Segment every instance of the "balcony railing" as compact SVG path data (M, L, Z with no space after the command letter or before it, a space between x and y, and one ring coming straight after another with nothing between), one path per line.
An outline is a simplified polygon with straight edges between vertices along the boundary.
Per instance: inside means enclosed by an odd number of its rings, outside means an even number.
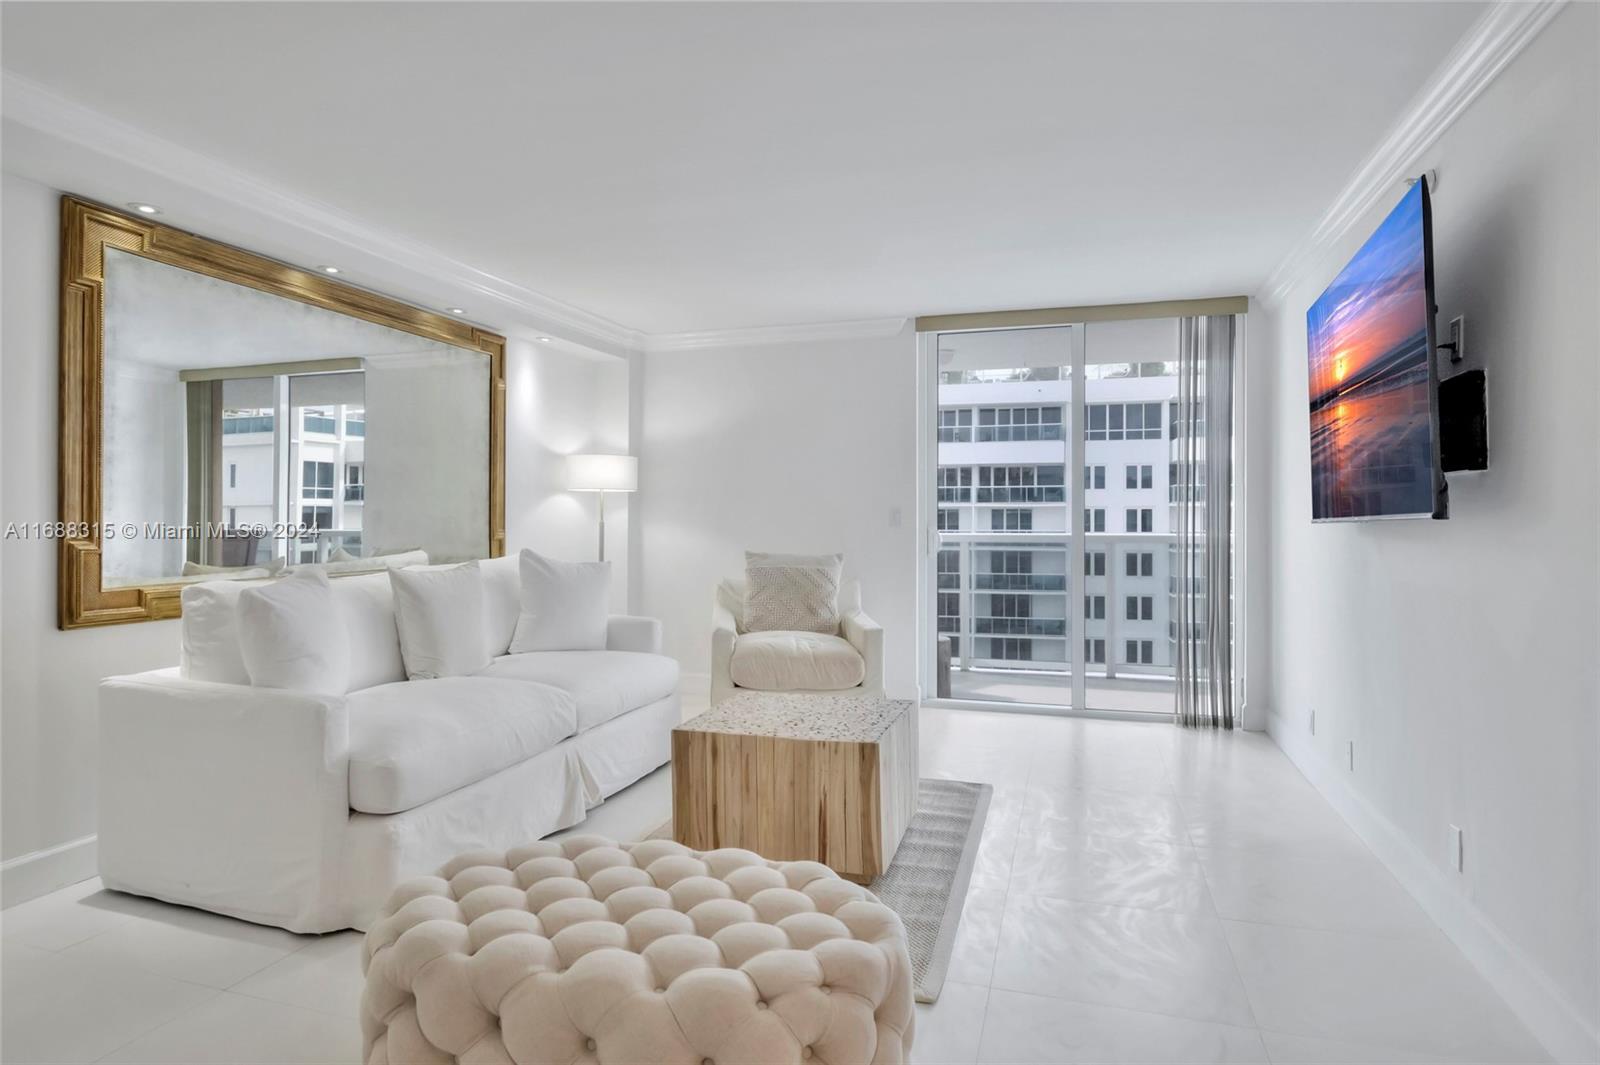
M1023 485L1021 486L981 486L976 489L976 502L981 503L1057 503L1065 501L1065 487L1060 485Z
M973 586L975 590L1002 590L1065 591L1067 586L1065 574L1033 573L992 573L977 572L973 574ZM955 577L959 583L960 573L940 575Z
M982 635L1027 635L1061 637L1067 635L1067 621L1063 618L982 617L973 618L973 632Z
M1175 646L1171 632L1175 602L1168 589L1175 535L1162 533L1084 534L1084 558L1073 569L1072 551L1076 534L1049 532L940 531L940 552L938 632L952 637L956 668L1070 674L1075 667L1089 670L1095 676L1174 677ZM1065 615L1057 617L1007 617L1019 604L996 605L990 597L1024 593L1033 612ZM1067 572L993 572L990 567L999 564L1013 570L1019 553L1040 552L1030 560L1037 566L1060 569L1065 556ZM1138 595L1141 614L1146 596L1152 598L1152 618L1126 619L1126 597ZM1020 640L1033 657L1017 659L1014 641L998 651L989 638ZM1084 596L1104 604L1104 617L1083 618ZM1092 641L1094 660L1085 662L1084 639ZM1127 574L1129 553L1141 556L1133 563L1138 576ZM1066 638L1066 661L1062 661L1062 638Z
M347 502L364 502L364 484L351 484L344 487L344 500Z

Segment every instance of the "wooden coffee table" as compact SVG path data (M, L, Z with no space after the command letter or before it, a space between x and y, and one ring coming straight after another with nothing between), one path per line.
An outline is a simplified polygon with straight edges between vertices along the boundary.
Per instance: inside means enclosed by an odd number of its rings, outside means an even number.
M744 848L773 860L817 860L848 879L867 884L889 866L915 810L918 784L917 717L915 702L856 695L766 693L749 691L731 697L673 730L673 822L675 839L693 849Z

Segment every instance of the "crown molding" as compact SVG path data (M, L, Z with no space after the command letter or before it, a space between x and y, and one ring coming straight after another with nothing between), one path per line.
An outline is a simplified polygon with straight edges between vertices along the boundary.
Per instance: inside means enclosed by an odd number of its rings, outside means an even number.
M644 333L476 268L427 245L373 226L328 204L265 182L227 163L149 133L62 96L32 80L6 71L0 84L0 105L6 118L83 149L113 159L260 214L394 264L424 278L466 291L538 329L559 334L573 341L626 352L644 349Z
M884 338L895 336L905 329L909 320L906 316L874 319L808 324L646 335L644 350L650 353L660 353L746 346L757 346L812 341Z
M1356 170L1316 226L1269 274L1256 298L1269 306L1283 299L1297 279L1386 198L1392 197L1398 185L1442 134L1512 60L1564 6L1567 0L1500 0L1473 25L1407 107L1391 130Z

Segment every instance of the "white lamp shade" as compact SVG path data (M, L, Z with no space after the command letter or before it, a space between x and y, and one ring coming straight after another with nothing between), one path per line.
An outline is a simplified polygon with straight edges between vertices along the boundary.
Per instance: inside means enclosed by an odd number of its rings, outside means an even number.
M582 454L567 456L567 487L574 491L603 491L632 492L637 490L637 458L627 455Z

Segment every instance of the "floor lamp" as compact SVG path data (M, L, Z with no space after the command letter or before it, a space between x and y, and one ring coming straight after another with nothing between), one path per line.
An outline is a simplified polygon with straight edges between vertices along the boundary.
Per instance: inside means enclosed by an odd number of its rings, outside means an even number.
M599 510L598 556L600 561L605 561L605 492L632 492L637 490L637 458L627 455L581 454L567 456L567 488L572 491L599 493Z

